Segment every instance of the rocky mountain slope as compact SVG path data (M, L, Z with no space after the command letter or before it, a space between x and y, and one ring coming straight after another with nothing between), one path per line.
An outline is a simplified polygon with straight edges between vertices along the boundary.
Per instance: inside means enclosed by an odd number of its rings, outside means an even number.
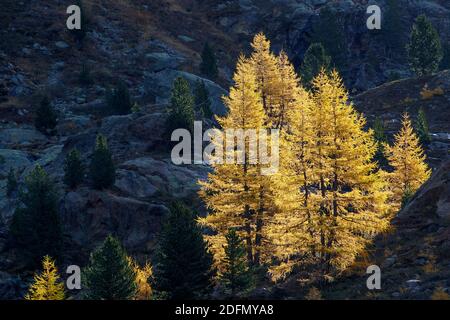
M383 29L387 24L386 20L382 21L381 31L369 31L366 26L366 20L369 16L366 12L368 5L377 4L382 9L382 19L387 13L386 1L350 0L333 1L323 0L250 0L216 1L200 1L214 23L237 41L241 43L248 43L252 36L259 31L265 32L272 41L276 52L284 48L296 65L300 65L304 54L310 43L314 28L319 19L320 10L327 6L337 13L337 17L342 21L344 42L343 52L348 62L347 66L341 70L347 85L356 91L363 91L386 82L395 74L401 77L407 77L411 75L408 65L404 58L392 58L383 39ZM400 10L400 23L403 31L396 40L396 46L405 46L414 20L420 14L426 14L431 20L441 36L443 43L449 43L450 35L447 31L450 26L450 3L446 1L432 0L414 1L400 0L399 4Z
M308 45L308 36L321 8L328 5L339 11L345 22L349 67L342 72L353 93L374 88L354 97L355 105L371 120L378 114L386 120L392 132L398 128L399 115L407 106L413 114L419 106L425 107L432 131L435 135L430 151L433 166L437 167L448 152L450 76L448 71L428 78L403 80L376 87L385 82L392 71L409 77L407 65L385 58L383 44L365 28L365 9L368 1L286 0L157 0L85 1L90 22L86 38L80 45L66 29L66 8L73 0L3 0L0 18L0 298L20 298L30 276L6 241L9 222L17 204L17 197L6 199L6 175L12 167L24 178L37 163L43 166L57 184L60 197L60 212L67 242L64 264L83 264L91 250L110 233L118 235L130 253L138 257L152 254L162 218L167 212L167 205L173 198L182 199L203 213L202 206L196 195L197 180L206 176L208 168L201 166L176 166L171 163L169 153L162 148L168 142L163 139L165 112L173 79L181 74L192 83L199 79L204 80L211 94L213 111L219 115L225 112L220 97L226 93L237 57L241 51L248 52L248 43L256 32L264 31L272 41L276 52L283 47L298 66ZM80 150L84 162L88 164L98 132L106 136L118 168L116 184L110 191L93 191L87 182L75 191L67 191L62 182L62 164L67 153L75 147ZM406 13L402 20L410 26L417 13L426 12L440 31L450 27L450 3L443 1L404 1ZM119 80L124 80L140 108L139 112L124 116L112 115L105 103L105 91ZM48 93L59 115L56 136L45 136L33 127L33 112L41 92ZM203 78L199 71L201 49L206 40L215 48L220 66L220 78L215 82ZM78 78L84 64L90 69L94 85L87 87L80 84ZM378 58L374 66L368 52L374 52ZM421 95L425 88L434 92L430 97ZM440 32L445 41L450 35L446 32Z
M410 78L387 83L358 95L353 98L354 103L358 110L367 117L369 124L372 124L377 117L382 120L386 128L388 136L392 137L400 128L401 123L400 119L403 112L408 112L413 118L417 116L419 108L423 108L429 123L429 127L431 135L431 142L427 149L428 162L436 170L440 165L442 160L449 156L450 144L450 71L443 71L435 75L418 78Z

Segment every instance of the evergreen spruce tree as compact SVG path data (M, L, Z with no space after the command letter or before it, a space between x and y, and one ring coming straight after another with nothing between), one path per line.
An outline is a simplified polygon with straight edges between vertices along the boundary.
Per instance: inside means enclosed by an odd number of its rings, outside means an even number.
M307 87L309 87L312 80L318 75L322 68L326 70L330 67L331 59L326 53L324 47L319 43L314 43L309 46L306 52L300 69L300 73L303 81L303 84Z
M41 101L39 106L36 110L35 119L35 127L40 131L47 134L47 133L55 128L57 123L57 117L56 113L53 108L48 97L44 96Z
M130 113L133 106L131 99L130 94L125 82L120 81L115 89L108 91L106 96L109 107L115 112L120 115L124 115Z
M385 128L382 120L378 117L375 120L373 127L374 134L374 138L377 144L377 150L375 154L374 159L378 162L379 166L380 167L384 167L388 165L387 159L385 155L385 145L388 143L387 138L385 132Z
M390 174L390 183L393 194L393 199L394 207L399 208L405 195L415 193L420 186L430 177L431 172L425 161L426 157L423 150L420 145L419 139L414 132L409 116L406 112L403 116L401 131L395 135L394 146L387 146L387 157L389 161L389 165L394 169Z
M110 187L114 184L115 180L115 165L114 165L111 153L108 148L107 142L106 138L101 135L97 135L96 144L94 152L92 158L90 166L90 177L92 180L93 186L97 189L102 189Z
M344 25L337 13L327 6L320 11L318 21L313 27L313 31L311 43L321 43L325 49L325 52L331 56L331 60L334 66L340 70L346 65L346 52L347 46L346 42Z
M211 110L211 101L209 96L209 92L206 86L205 85L204 81L197 80L197 81L194 88L194 94L195 110L197 114L198 114L200 119L204 117L208 118L212 118L213 114Z
M39 274L34 274L34 281L30 287L25 297L26 300L65 300L65 287L64 283L60 278L57 268L55 265L55 261L48 256L44 256L42 263L43 267L43 271Z
M234 297L238 294L242 295L251 288L253 281L252 273L246 258L246 250L242 240L238 235L235 229L233 227L225 236L227 244L224 246L225 256L221 264L223 265L223 271L220 276L220 281L223 285L225 289L230 291L232 297Z
M16 175L14 170L11 166L7 179L7 192L6 192L8 197L11 197L13 193L17 190L18 184Z
M218 70L216 58L213 49L210 47L209 43L205 43L202 53L201 57L202 59L200 66L200 70L202 74L206 76L212 80L216 79L218 75Z
M418 114L415 127L419 140L423 147L426 147L431 141L428 123L424 109L421 107L418 112Z
M86 289L85 298L93 300L130 300L134 298L137 291L136 278L136 274L126 254L119 241L112 236L108 236L104 241L102 245L91 254L89 264L83 273L83 277Z
M154 286L155 291L162 297L170 299L197 299L207 297L211 290L215 271L213 267L213 259L212 255L209 251L207 242L203 239L201 230L196 221L192 212L179 202L172 204L167 222L162 231L154 276L155 281Z
M404 13L400 1L396 0L386 0L386 8L383 17L383 24L382 31L383 39L386 45L387 49L391 56L397 58L401 58L405 51L405 35L407 31L404 26L406 25L402 20Z
M70 188L74 189L83 181L84 175L84 167L82 163L80 154L77 149L73 149L66 157L64 165L64 170L65 174L64 179L65 184Z
M30 174L25 180L25 191L21 193L19 198L21 203L14 213L11 229L11 234L13 242L30 264L34 265L39 263L41 258L46 255L58 257L60 252L62 240L62 233L58 215L57 202L57 198L53 182L50 179L45 171L40 166L36 166Z
M439 36L436 30L428 20L425 15L420 15L416 20L412 30L410 42L407 47L410 64L413 71L419 76L431 74L437 71L443 57L442 47Z
M166 134L170 137L173 131L177 129L182 128L192 131L193 130L194 116L194 98L191 93L191 89L187 80L179 76L174 82L173 86L170 106L168 110L168 117L166 121Z
M408 187L404 192L402 196L400 209L402 209L406 207L413 197L415 193L412 189Z

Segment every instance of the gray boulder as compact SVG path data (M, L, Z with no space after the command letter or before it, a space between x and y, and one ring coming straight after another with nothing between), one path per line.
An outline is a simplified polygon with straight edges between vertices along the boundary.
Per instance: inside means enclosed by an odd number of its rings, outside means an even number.
M208 169L202 165L182 166L178 166L171 163L170 160L158 160L148 157L140 157L126 162L120 165L120 169L137 172L138 174L146 177L150 183L154 186L161 192L169 194L173 197L178 198L192 197L200 189L197 183L199 179L205 179L207 175Z
M158 190L152 183L151 179L143 175L138 174L137 172L125 170L117 170L116 174L116 178L115 187L121 191L122 193L132 197L145 199L150 197L154 195Z

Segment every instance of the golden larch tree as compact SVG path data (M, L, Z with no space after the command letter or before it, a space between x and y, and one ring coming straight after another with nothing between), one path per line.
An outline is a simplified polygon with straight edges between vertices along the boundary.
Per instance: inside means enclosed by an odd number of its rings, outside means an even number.
M223 258L223 246L226 242L225 235L230 228L236 228L239 234L245 240L248 262L253 263L255 254L256 228L256 213L260 205L259 197L260 187L260 167L249 148L239 151L244 153L244 163L215 162L223 153L224 159L236 150L227 151L228 138L222 137L221 141L212 138L212 142L219 150L215 150L215 154L211 158L211 165L214 171L209 174L207 181L200 181L201 189L199 194L211 212L206 218L198 219L200 223L213 229L215 234L207 237L216 260L220 262ZM237 68L234 77L234 85L230 90L229 96L224 98L224 102L228 109L228 114L224 117L216 117L224 133L228 129L255 130L257 135L263 128L265 115L260 97L257 91L256 81L254 71L247 59L241 56L237 64ZM239 152L235 152L232 157L239 156ZM248 137L246 137L246 147L248 144ZM222 141L226 144L223 149Z
M255 75L257 90L259 94L265 115L264 120L264 127L276 129L282 131L287 121L286 116L288 109L292 106L297 79L294 69L288 59L287 55L283 52L277 57L270 50L270 42L263 33L259 33L254 38L251 44L253 51L250 58L250 62ZM260 263L271 259L271 244L268 240L267 229L266 227L274 214L274 195L272 186L274 181L271 176L259 175L260 190L258 196L259 206L256 212L256 230L255 247L254 264L259 265Z
M314 233L317 228L314 214L317 210L317 196L309 189L314 180L314 174L312 166L312 154L313 132L311 124L311 115L313 104L310 94L300 86L300 81L295 77L291 85L292 92L287 100L286 124L281 134L280 145L280 152L281 156L279 172L272 177L272 186L274 191L276 212L268 227L269 237L273 246L273 254L280 262L270 267L270 272L274 280L281 279L287 275L300 259L305 262L314 252Z
M268 127L275 127L279 122L278 116L280 116L279 107L280 83L279 62L277 58L270 50L270 42L263 33L258 33L254 38L251 44L253 51L250 58L250 62L254 70L257 89L261 97L261 101L265 112L265 122Z
M389 224L386 186L384 182L376 171L377 167L373 159L376 149L376 144L373 137L373 132L364 130L366 122L363 116L357 113L348 98L348 94L338 73L334 70L329 74L323 70L313 81L314 105L311 120L314 136L311 159L314 172L316 178L313 187L320 197L319 209L316 213L319 227L317 231L318 239L314 243L324 271L341 270L353 262L356 256L363 251L372 236L386 229Z
M134 299L137 300L151 300L152 295L153 291L150 284L150 280L153 275L153 269L150 263L147 262L141 267L138 262L128 256L128 260L136 275L135 281L137 290L136 291L136 295Z
M303 89L291 63L284 51L277 57L270 52L270 42L261 34L257 34L252 42L253 52L250 59L240 58L234 78L235 83L225 101L229 111L228 115L217 120L223 129L256 129L260 130L280 129L280 161L279 172L272 176L261 175L261 164L246 161L241 164L211 163L213 170L206 181L202 181L200 194L211 213L199 221L210 228L215 232L207 236L218 262L222 259L226 233L231 228L235 228L246 243L248 263L252 264L269 263L271 273L274 279L284 278L296 265L318 266L323 275L341 270L350 264L376 234L386 229L389 223L387 200L387 186L373 159L376 149L372 131L365 131L365 119L354 110L338 72L327 73L323 71L314 79L312 94ZM245 148L245 160L252 157Z
M393 194L393 200L395 208L399 208L403 197L408 193L413 193L431 176L431 171L425 162L426 158L418 138L413 129L408 113L403 113L402 126L399 132L395 135L393 146L387 146L386 151L389 164L394 170L389 175L390 184Z
M296 107L299 99L300 91L299 80L294 68L285 52L282 50L277 59L277 68L278 74L276 95L277 93L277 107L273 122L273 126L278 129L282 130L289 120L288 117L288 113Z
M61 280L57 269L55 265L55 261L48 256L43 257L43 271L39 274L35 274L34 281L31 285L25 297L26 300L65 300L65 285Z

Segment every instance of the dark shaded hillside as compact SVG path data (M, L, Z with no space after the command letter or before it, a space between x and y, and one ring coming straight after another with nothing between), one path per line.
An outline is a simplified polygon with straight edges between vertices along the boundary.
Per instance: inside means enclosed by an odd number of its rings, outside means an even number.
M361 261L353 268L343 275L326 295L328 298L361 299L371 298L388 299L430 299L436 289L441 288L449 294L450 280L450 161L446 161L418 191L411 201L396 217L393 221L393 227L390 233L379 237L370 249L371 253L367 259ZM369 291L366 287L366 267L374 263L381 267L381 290Z

